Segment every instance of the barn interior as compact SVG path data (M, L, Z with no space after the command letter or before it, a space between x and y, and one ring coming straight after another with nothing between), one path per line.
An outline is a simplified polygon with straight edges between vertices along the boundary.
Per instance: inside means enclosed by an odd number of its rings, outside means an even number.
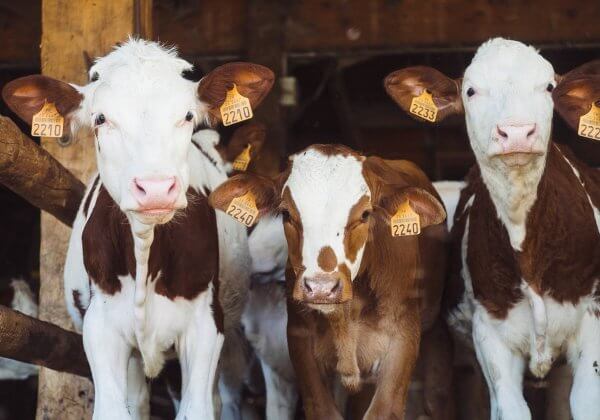
M196 66L192 77L197 79L214 67L226 62L242 60L263 64L273 70L280 81L254 117L267 125L267 144L258 164L264 173L275 174L286 156L314 143L343 143L368 155L413 160L434 180L461 180L474 163L462 118L452 118L437 126L406 116L386 94L382 83L385 76L396 69L416 65L429 65L457 78L470 61L478 45L492 37L501 36L530 43L540 50L560 75L600 56L600 2L593 0L574 2L567 0L449 0L425 2L417 0L219 0L118 0L104 6L101 1L35 0L0 0L0 86L20 76L45 72L78 83L86 82L86 68L94 57L105 54L113 43L126 39L127 34L148 37L176 47L182 56ZM56 323L55 312L65 311L57 269L61 254L53 249L57 239L44 239L43 235L64 235L68 230L56 227L59 222L29 203L6 186L0 185L0 287L6 287L13 278L25 278L43 305L56 307L51 310L40 308L41 317ZM39 379L47 384L38 391L38 378L0 382L0 419L30 419L43 417L36 400L43 397L47 406L66 403L52 400L51 386L70 387L68 379L41 375ZM42 143L85 182L93 169L93 156L89 145L45 139ZM569 145L580 159L592 166L600 166L600 148L592 141L580 137L555 115L553 140ZM0 115L10 117L25 134L30 130L0 100ZM156 398L156 418L169 418L168 400ZM536 390L544 387L537 383L530 392L530 398L543 405L543 397ZM233 129L221 129L222 141L227 142ZM249 395L255 404L261 404L261 395ZM537 418L548 418L539 411ZM59 324L68 329L68 322Z

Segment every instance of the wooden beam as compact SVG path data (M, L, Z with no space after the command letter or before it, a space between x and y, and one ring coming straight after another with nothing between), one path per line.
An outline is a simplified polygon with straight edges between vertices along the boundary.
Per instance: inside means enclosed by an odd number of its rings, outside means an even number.
M103 56L117 43L124 40L136 31L135 0L113 0L109 1L81 0L75 6L71 0L42 0L42 22L41 59L42 73L55 78L84 85L87 81L85 51L91 57ZM40 275L40 318L67 329L72 329L72 324L65 307L63 284L63 268L70 232L66 226L47 214L42 214L41 228ZM37 419L90 418L93 399L91 381L41 368L39 379L39 385ZM57 160L81 179L87 181L95 170L94 139L88 136L75 138L67 147L62 145L54 139L42 139L42 144Z
M0 182L33 205L51 214L65 224L71 226L79 207L85 188L84 184L63 166L51 155L24 134L20 130L9 118L0 116Z
M41 366L58 371L65 372L81 376L90 377L91 373L84 351L81 335L65 330L50 323L42 321L13 310L0 304L0 357L4 357Z
M503 36L540 45L550 44L568 46L598 45L600 41L600 3L596 1L574 2L567 0L532 0L525 2L512 1L464 0L429 1L413 0L394 1L388 0L304 0L292 2L285 31L288 52L294 54L305 52L316 54L326 52L337 56L355 51L385 53L401 53L419 51L422 47L432 51L442 48L471 48L492 37ZM174 1L155 1L156 36L177 45L184 56L195 57L206 55L228 55L243 56L248 35L244 23L252 20L251 15L256 13L253 6L246 6L242 0L222 0L218 2ZM255 27L256 34L268 29L268 25Z

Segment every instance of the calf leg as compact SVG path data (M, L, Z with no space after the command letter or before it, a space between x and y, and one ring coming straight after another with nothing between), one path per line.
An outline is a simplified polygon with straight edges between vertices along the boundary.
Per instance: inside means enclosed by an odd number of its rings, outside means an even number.
M417 358L420 341L420 322L418 318L416 309L410 309L402 319L397 321L397 325L391 337L389 348L380 366L376 389L371 403L364 417L365 420L386 419L404 419L406 401L411 377Z
M280 420L291 420L294 418L298 394L295 383L288 380L271 368L268 364L261 360L262 369L265 381L266 393L266 419Z
M198 297L194 303L194 318L178 342L176 346L180 361L182 372L182 398L176 420L205 419L214 419L213 389L217 366L224 339L223 334L218 331L214 319L211 305L213 296L212 288L210 288Z
M127 366L132 349L114 325L107 321L100 295L97 299L93 299L85 315L83 326L83 340L85 352L91 368L95 391L95 398L93 420L132 420L127 407Z
M569 360L573 368L574 374L574 379L570 397L571 410L574 420L600 420L600 319L590 312L586 312L583 317L577 338L571 344L569 348Z
M149 387L146 380L140 355L135 353L130 356L128 365L127 386L127 404L133 420L148 420L150 416L150 412Z
M244 381L246 376L250 360L248 345L243 335L242 331L238 328L230 328L225 335L223 347L220 358L219 367L219 380L218 385L221 402L221 420L237 420L242 418L242 409L243 401L242 397Z
M473 334L474 344L478 360L487 382L490 395L491 409L491 420L531 420L531 414L523 395L522 386L525 363L523 356L515 353L508 347L491 324L489 317L484 309L477 307L473 317Z

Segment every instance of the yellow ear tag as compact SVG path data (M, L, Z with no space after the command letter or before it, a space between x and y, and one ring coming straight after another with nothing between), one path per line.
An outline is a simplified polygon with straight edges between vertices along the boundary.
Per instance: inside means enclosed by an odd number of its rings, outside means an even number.
M64 119L60 114L53 103L48 103L46 102L40 111L32 117L31 131L31 135L37 137L49 137L60 138L63 134Z
M249 99L243 96L239 93L235 84L234 84L232 89L228 91L225 99L220 109L223 125L228 126L248 120L252 118L253 114Z
M248 144L246 148L236 157L233 163L233 169L239 171L246 171L251 159L250 154L251 148L251 144Z
M600 108L594 102L590 110L587 114L580 117L578 130L578 134L583 137L595 140L600 140Z
M391 232L392 236L396 237L399 236L406 236L419 235L421 230L420 225L420 216L411 208L408 200L401 204L396 213L390 218Z
M424 91L418 96L413 98L411 104L410 109L410 113L430 122L435 122L436 120L438 109L433 100L432 96L433 95L426 90L422 90Z
M249 191L242 196L234 198L225 212L237 221L249 227L253 225L258 215L258 208L257 210L255 199L252 193Z

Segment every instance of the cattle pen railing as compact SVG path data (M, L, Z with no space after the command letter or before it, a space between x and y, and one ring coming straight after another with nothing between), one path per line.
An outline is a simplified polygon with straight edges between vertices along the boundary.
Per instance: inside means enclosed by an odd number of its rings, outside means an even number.
M27 136L8 117L0 116L0 183L17 194L36 207L49 213L68 226L72 225L85 190L85 185L45 150ZM91 376L89 367L84 351L81 335L50 323L33 318L4 306L0 305L0 356L60 371L87 377Z

